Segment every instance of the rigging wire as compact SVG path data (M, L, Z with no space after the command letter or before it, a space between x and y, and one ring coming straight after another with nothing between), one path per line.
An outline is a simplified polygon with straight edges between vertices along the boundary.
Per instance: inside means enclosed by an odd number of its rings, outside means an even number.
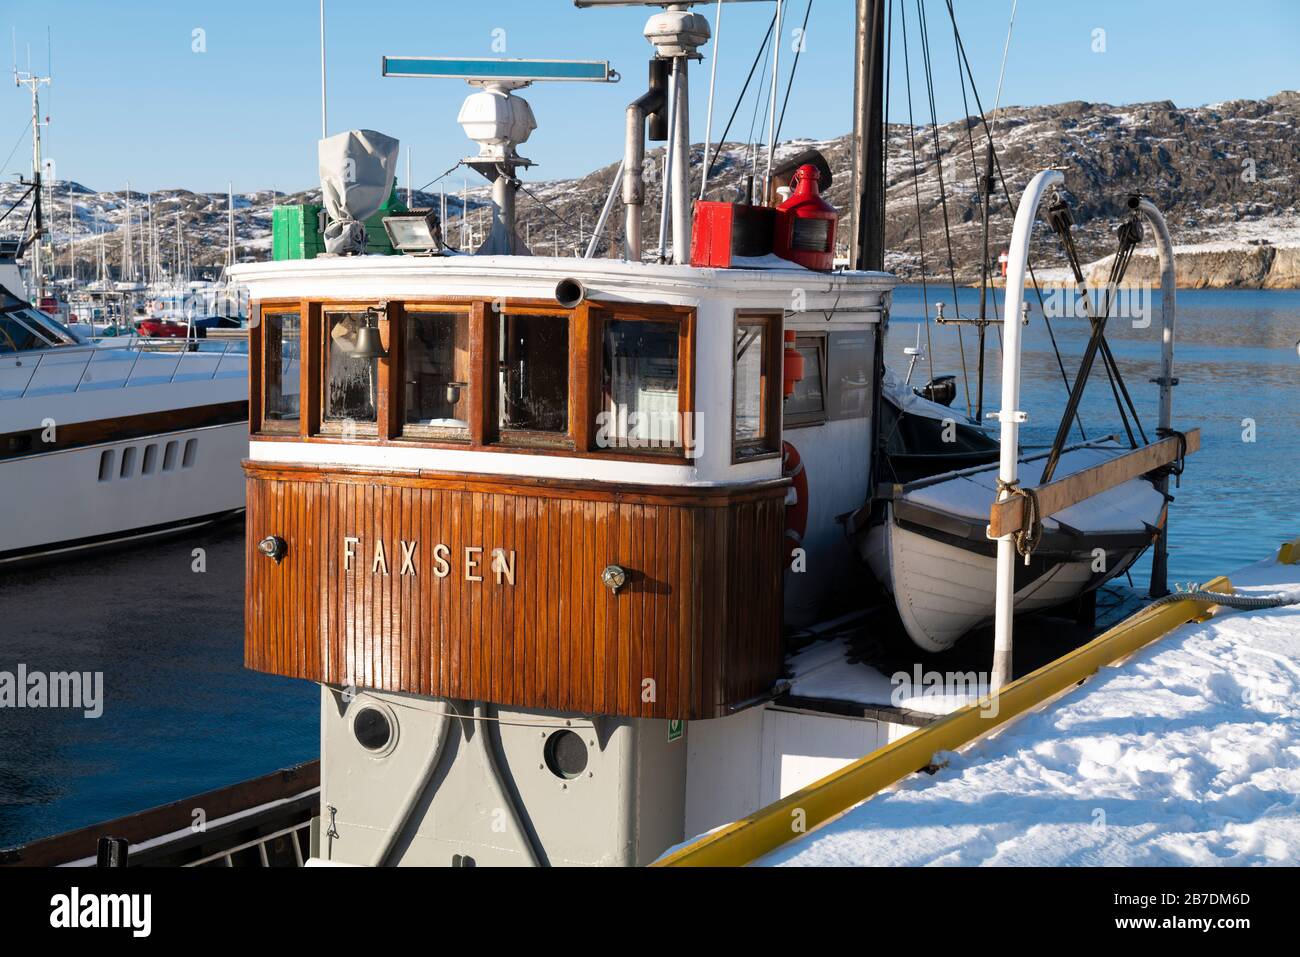
M767 31L762 41L732 112L707 167L708 176L712 176L719 156L726 141L727 136L742 104L750 84L767 47L768 41L775 26L776 18L774 14Z
M763 66L760 76L760 84L758 88L747 142L748 158L750 165L750 175L757 179L757 144L754 138L754 130L758 126L759 106L763 107L763 119L767 119L767 102L768 98L763 95L767 79L767 64L773 48L779 41L779 37L773 35L771 44L767 44L764 49Z
M972 94L982 120L988 145L992 149L993 141L968 56L956 22L953 0L945 0L953 27L955 40L959 56L959 65L964 67L966 75L970 81ZM1058 364L1069 391L1072 387L1069 382L1054 332L1032 262L1027 263L1032 285L1051 340ZM1018 208L1009 191L998 153L993 149L993 156L998 181L1002 188L1002 192L1014 218ZM1076 409L1075 418L1081 434L1084 430Z
M29 120L20 134L4 163L0 165L0 171L5 171L7 171L9 163L12 159L23 140L32 126L32 121Z
M931 62L928 43L928 30L922 0L916 0L924 69L929 103L936 164L936 174L938 181L955 317L960 320L960 308L955 271L955 264L942 165L943 161L938 127ZM957 330L968 418L972 418L972 408L970 399L969 376L966 361L963 330L959 323Z
M716 9L714 27L714 44L712 53L704 146L704 157L705 161L701 181L701 186L698 199L703 200L706 192L709 172L708 158L712 127L715 99L717 68L719 57L723 4L723 0L718 0Z
M929 381L934 381L932 340L928 304L928 286L926 278L925 257L922 212L919 189L919 174L915 141L915 127L910 79L910 58L908 50L905 0L901 0L899 4L904 52L904 72L906 83L908 110L908 131L912 164L912 177L916 208L920 271L923 299L923 319L925 326L927 345L927 363L929 371Z
M777 125L774 140L778 143L795 77L800 57L806 42L807 28L813 0L809 0L800 30L800 42L796 48Z

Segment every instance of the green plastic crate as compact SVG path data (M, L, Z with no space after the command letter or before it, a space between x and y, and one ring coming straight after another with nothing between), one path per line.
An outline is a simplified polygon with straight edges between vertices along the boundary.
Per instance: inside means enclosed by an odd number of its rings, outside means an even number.
M311 259L325 252L324 238L320 228L322 206L318 204L299 204L273 207L273 257L275 261L299 259ZM367 238L366 253L391 255L399 252L392 247L383 223L383 218L394 213L406 212L408 208L399 200L396 183L388 200L380 211L366 220Z
M277 261L297 259L312 259L324 251L324 243L319 224L322 206L316 204L300 204L284 206L274 206L273 211L273 259Z

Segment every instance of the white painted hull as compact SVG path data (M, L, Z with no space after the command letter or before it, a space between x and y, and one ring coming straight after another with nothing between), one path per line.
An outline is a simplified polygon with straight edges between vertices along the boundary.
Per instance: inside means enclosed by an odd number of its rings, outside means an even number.
M230 423L26 456L0 461L0 486L8 502L15 505L0 524L0 566L179 530L243 508L246 494L241 464L248 447L247 421Z
M968 632L991 620L994 614L995 558L936 540L894 524L891 505L886 522L872 529L866 540L866 558L875 576L892 593L906 632L914 643L927 652L943 652ZM1095 578L1090 561L1067 561L1051 565L1048 570L1015 593L1015 613L1030 613L1062 605L1080 596ZM1117 556L1114 574L1121 574L1140 553L1133 551Z

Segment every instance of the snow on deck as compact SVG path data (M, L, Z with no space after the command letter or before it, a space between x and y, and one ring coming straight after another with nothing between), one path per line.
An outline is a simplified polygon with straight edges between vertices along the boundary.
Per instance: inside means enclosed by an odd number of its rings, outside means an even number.
M1247 865L1300 863L1300 606L1249 612L1222 610L1209 622L1183 626L1046 707L1023 716L964 751L935 757L950 762L935 775L913 775L817 830L756 862L767 866L920 865ZM1300 590L1300 567L1262 562L1230 576L1237 590L1250 595Z

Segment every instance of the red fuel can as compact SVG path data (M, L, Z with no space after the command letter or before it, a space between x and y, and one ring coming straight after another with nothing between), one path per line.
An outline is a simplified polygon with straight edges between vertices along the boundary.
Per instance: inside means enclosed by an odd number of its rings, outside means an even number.
M776 255L814 270L829 271L833 269L836 231L838 215L835 209L821 197L819 190L819 172L813 164L805 164L797 170L792 181L793 194L777 208L775 237L773 250Z

